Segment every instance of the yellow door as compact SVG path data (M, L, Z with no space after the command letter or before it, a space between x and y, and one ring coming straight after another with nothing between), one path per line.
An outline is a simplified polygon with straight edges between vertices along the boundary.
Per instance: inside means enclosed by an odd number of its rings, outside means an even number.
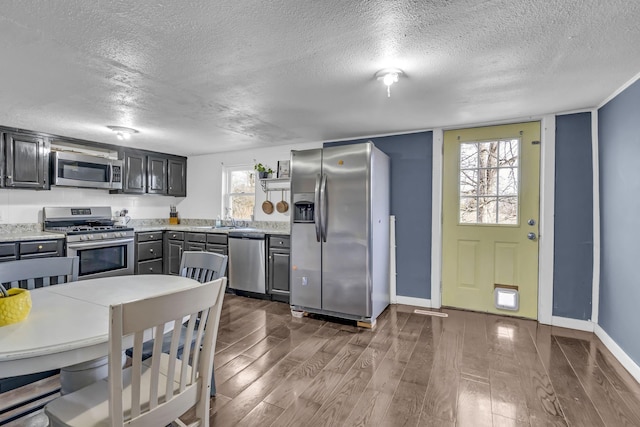
M443 248L442 305L452 307L537 319L538 247L540 140L540 122L525 123L446 131L444 136L443 215ZM496 286L500 292L500 300L497 309L495 294ZM517 299L519 309L514 310L502 307L514 307Z

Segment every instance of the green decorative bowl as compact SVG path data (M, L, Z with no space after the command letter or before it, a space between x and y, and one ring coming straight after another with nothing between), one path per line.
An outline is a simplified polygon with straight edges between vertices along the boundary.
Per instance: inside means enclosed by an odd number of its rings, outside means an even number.
M0 297L0 327L19 322L27 318L30 312L32 305L32 303L29 290L14 288L8 290L9 297Z

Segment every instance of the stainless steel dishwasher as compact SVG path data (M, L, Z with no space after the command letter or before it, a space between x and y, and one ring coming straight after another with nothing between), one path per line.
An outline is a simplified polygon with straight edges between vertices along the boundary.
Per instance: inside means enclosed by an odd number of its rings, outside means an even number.
M265 234L261 232L246 230L233 230L228 233L229 259L229 288L237 290L262 294L266 294L266 273Z

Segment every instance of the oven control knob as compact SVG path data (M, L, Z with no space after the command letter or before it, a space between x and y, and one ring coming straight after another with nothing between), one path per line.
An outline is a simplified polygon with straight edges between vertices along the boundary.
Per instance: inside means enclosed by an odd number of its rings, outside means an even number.
M86 237L90 240L93 240L94 239L94 235L89 235Z
M107 233L103 233L105 234L102 234L102 238L105 239L107 239L109 237Z
M115 233L116 237L124 237L124 233L120 232L116 232L118 233Z
M81 236L80 235L80 240L87 240L87 236L85 235Z

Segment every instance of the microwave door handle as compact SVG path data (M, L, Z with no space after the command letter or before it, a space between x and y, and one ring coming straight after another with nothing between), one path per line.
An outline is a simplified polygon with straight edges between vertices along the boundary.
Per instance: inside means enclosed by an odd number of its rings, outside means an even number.
M109 169L109 182L110 186L113 186L113 165L111 164L108 165Z
M314 219L316 235L317 242L321 242L321 216L319 206L320 208L320 188L321 176L319 173L316 178L315 188L314 195Z

